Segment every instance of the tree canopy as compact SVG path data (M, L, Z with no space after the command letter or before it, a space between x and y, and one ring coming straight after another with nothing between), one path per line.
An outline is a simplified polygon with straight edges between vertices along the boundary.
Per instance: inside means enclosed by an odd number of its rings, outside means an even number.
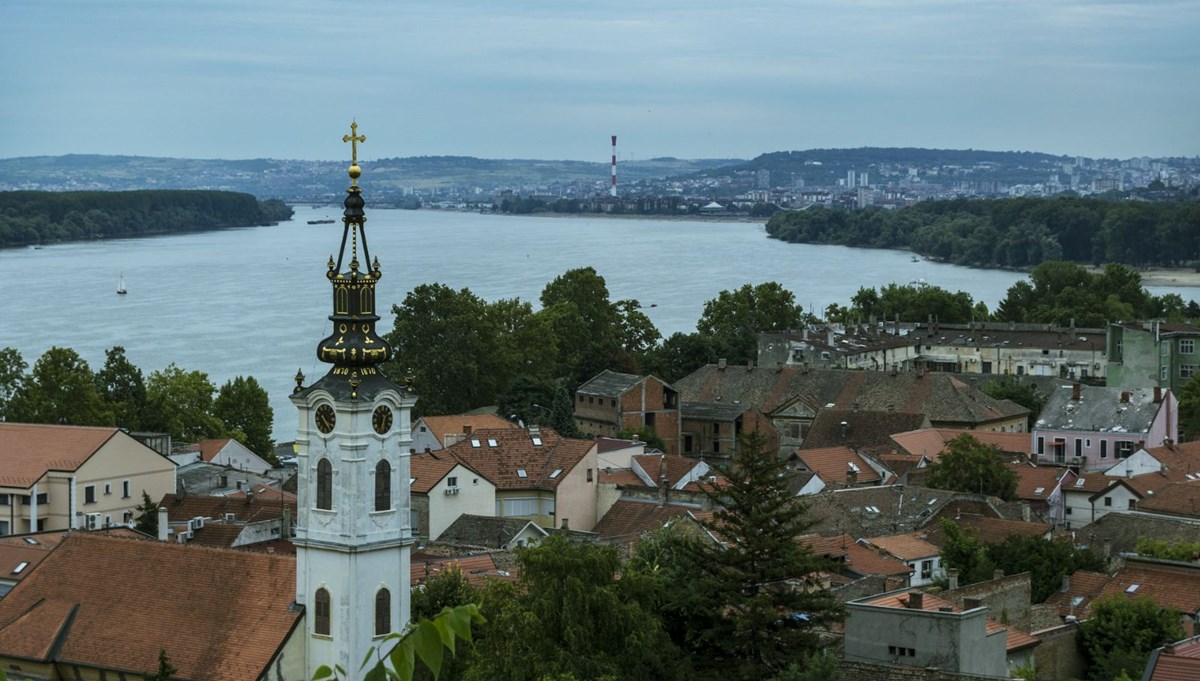
M1003 454L996 445L984 444L967 432L950 440L935 462L929 466L927 485L935 488L956 490L999 497L1005 500L1013 500L1018 480L1016 474L1004 464Z
M808 320L801 306L795 303L795 295L774 281L756 285L746 284L734 291L722 290L717 297L706 302L697 327L698 332L711 338L716 353L734 363L757 360L758 333L768 331L779 331L799 328Z
M1184 634L1177 611L1160 609L1155 601L1147 597L1129 598L1120 593L1091 602L1089 618L1079 624L1079 644L1086 662L1088 678L1094 681L1109 681L1123 673L1139 678L1153 648L1182 639Z

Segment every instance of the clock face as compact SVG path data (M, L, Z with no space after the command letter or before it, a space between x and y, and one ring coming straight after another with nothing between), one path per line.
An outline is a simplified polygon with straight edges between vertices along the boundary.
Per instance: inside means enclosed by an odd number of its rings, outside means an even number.
M388 433L391 429L393 422L393 412L389 407L381 405L374 410L372 417L372 425L376 433L383 435Z
M322 433L328 433L332 431L336 422L336 416L332 407L327 404L323 404L316 409L315 417L315 421L318 428Z

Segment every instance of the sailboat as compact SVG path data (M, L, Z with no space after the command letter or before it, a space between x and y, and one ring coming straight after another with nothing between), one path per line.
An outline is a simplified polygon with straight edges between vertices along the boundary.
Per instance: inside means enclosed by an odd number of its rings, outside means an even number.
M119 281L116 291L118 295L126 295L127 291L123 274L122 272Z

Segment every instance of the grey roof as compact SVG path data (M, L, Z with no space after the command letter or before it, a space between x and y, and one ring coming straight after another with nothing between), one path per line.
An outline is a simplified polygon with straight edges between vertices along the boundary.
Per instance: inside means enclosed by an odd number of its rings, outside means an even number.
M610 397L617 397L644 378L644 376L620 373L605 370L582 385L577 389L577 393Z
M706 421L733 421L745 413L751 406L738 403L720 403L682 402L680 412L681 418Z
M438 537L438 543L475 547L504 548L522 531L530 524L537 525L527 518L509 518L463 514Z
M1160 405L1154 402L1152 388L1126 389L1080 385L1080 397L1078 401L1072 399L1073 386L1068 385L1060 387L1051 393L1034 429L1122 433L1120 432L1141 433L1148 432ZM1122 394L1129 394L1127 404L1121 401Z
M890 485L827 491L803 499L810 505L806 516L812 523L808 531L826 535L850 534L855 537L873 537L913 531L960 493L916 486Z
M736 401L746 408L753 406L768 414L798 397L803 397L820 406L831 405L835 408L924 413L935 426L972 426L1027 415L1029 410L1008 400L995 400L952 375L941 373L862 371L834 369L806 369L795 367L764 368L760 367L707 365L674 383L682 402L731 403Z
M206 462L200 461L180 466L177 470L177 485L180 491L188 494L207 495L220 495L250 488L255 485L274 486L279 482L270 476L256 474ZM225 484L221 485L223 476Z
M820 409L803 441L800 449L813 449L844 445L857 449L890 445L890 435L929 426L929 419L922 413ZM846 423L845 436L842 435L841 423Z
M1009 323L975 323L971 324L939 324L935 326L921 324L908 335L913 344L926 345L949 345L959 347L1042 348L1106 352L1106 330L1036 325L1035 329L1027 325L1011 325L1017 328L1009 328Z
M1106 542L1111 550L1109 555L1135 551L1138 538L1142 537L1174 543L1184 541L1195 542L1200 535L1200 519L1169 517L1139 512L1117 511L1105 514L1095 521L1075 531L1076 543L1089 545L1099 552L1103 552Z

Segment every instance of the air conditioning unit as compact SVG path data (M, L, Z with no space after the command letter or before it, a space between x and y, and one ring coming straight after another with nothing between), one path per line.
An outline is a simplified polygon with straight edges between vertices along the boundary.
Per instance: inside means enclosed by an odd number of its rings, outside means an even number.
M459 494L460 488L456 486L454 487L448 487L444 490L446 495L454 495Z
M87 530L96 530L100 528L101 524L101 513L86 513L86 522L85 526Z
M205 517L200 516L192 519L190 525L190 529L193 530L201 529L204 527Z
M224 517L225 522L230 523L236 521L236 513L226 513Z

